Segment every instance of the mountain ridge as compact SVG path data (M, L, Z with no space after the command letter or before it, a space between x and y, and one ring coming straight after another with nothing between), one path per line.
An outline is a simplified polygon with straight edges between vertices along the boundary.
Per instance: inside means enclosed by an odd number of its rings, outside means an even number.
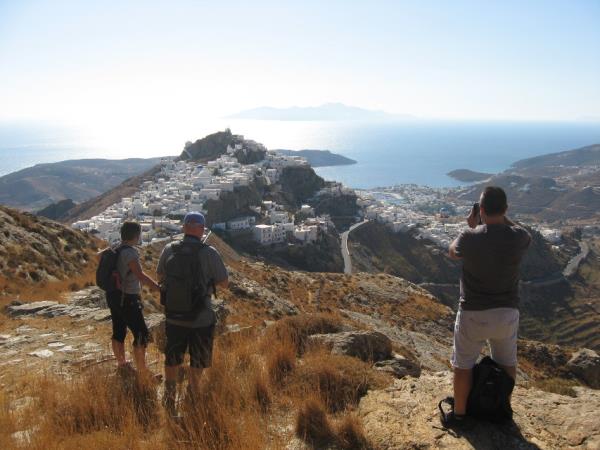
M321 120L380 120L403 119L414 119L414 117L409 115L392 114L378 110L371 110L347 105L340 103L326 103L318 106L301 107L297 106L282 108L263 106L242 111L229 116L227 118L262 120L300 121Z

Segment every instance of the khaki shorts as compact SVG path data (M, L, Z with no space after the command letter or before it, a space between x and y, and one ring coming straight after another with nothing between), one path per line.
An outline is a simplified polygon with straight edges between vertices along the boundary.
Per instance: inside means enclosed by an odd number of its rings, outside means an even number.
M459 310L455 321L453 353L451 363L454 368L467 369L473 368L485 344L489 343L492 359L501 365L513 367L517 365L517 339L519 323L519 310L512 308L496 308L482 311L471 311Z

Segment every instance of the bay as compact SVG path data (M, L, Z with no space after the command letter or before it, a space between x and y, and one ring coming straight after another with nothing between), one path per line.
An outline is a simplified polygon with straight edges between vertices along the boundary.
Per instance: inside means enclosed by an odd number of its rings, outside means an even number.
M83 132L79 129L55 125L28 123L0 123L0 176L38 163L85 158L122 158L179 155L185 142L228 127L234 132L263 143L269 148L304 149L327 149L357 160L355 165L317 168L317 172L326 179L340 181L353 188L368 188L410 183L440 187L456 186L462 184L446 175L451 170L465 168L477 171L497 173L510 167L512 163L520 159L600 143L600 123L586 122L534 122L411 120L396 122L340 122L231 120L217 119L198 123L164 127L149 127L145 133L123 130L96 129L94 133Z

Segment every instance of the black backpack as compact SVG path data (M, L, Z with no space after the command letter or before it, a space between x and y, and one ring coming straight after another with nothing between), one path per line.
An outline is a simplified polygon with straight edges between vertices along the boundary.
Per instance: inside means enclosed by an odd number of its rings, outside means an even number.
M124 249L130 247L126 245L121 245L115 248L111 247L107 248L100 253L100 260L96 272L96 285L106 292L107 294L121 290L121 276L117 269L117 264L120 252Z
M485 356L473 369L473 385L467 401L467 415L492 422L497 423L506 422L512 420L513 413L510 402L510 397L513 390L515 382L499 365L488 356Z
M207 301L209 285L203 274L200 258L200 252L206 245L201 242L180 241L171 245L172 251L165 262L164 279L161 289L161 303L165 308L165 313L168 318L187 321L194 320L201 311L208 306Z

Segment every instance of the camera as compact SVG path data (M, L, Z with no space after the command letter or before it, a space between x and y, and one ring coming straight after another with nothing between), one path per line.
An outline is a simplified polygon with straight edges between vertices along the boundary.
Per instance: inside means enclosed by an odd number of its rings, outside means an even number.
M481 225L482 223L482 221L480 213L480 206L479 202L475 202L473 205L472 210L472 214L476 219L476 223L477 225Z

